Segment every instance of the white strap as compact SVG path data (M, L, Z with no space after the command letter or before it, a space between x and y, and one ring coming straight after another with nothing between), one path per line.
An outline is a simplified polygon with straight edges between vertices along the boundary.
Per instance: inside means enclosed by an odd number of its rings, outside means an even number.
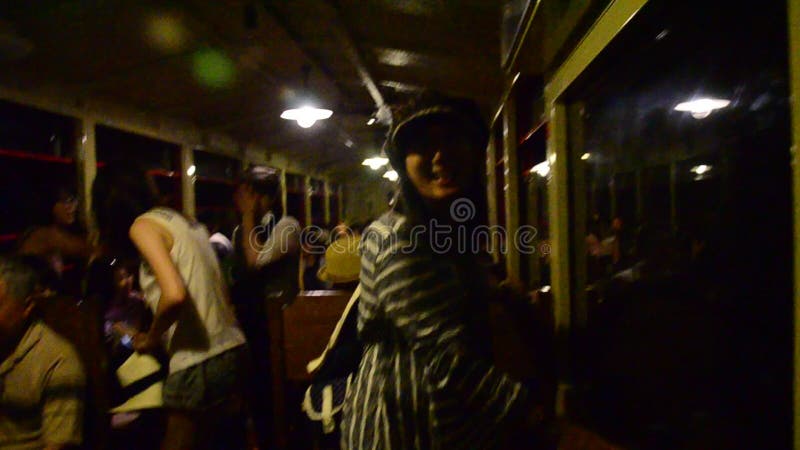
M359 284L349 300L330 338L326 347L321 355L308 363L306 367L308 373L313 374L320 366L324 360L329 350L336 344L339 335L349 313L352 308L356 303L361 291L361 285Z
M333 432L335 428L335 424L333 420L333 391L332 386L328 385L323 388L322 395L322 411L321 411L323 431L326 434Z

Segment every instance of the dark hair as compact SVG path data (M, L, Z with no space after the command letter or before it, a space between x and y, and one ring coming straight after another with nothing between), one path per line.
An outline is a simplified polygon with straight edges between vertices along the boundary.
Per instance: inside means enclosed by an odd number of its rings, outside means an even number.
M459 125L449 129L465 133L475 153L483 153L488 143L488 129L475 102L469 99L448 97L436 92L424 92L405 103L394 108L396 125L390 134L385 147L386 152L394 168L399 174L400 192L394 208L407 216L411 224L421 224L433 218L433 213L428 208L416 189L408 178L405 168L405 160L406 142L425 128L438 121L444 120ZM461 197L469 200L475 208L473 219L463 224L471 228L487 223L486 192L481 170L476 170L474 179ZM476 164L483 158L477 157Z
M251 186L256 193L269 196L270 198L275 199L279 197L281 193L281 189L280 174L278 170L264 166L252 165L244 170L240 178L241 183Z
M110 163L98 170L92 189L92 206L100 235L102 243L108 246L114 255L123 256L135 255L136 250L129 238L129 230L135 219L140 215L157 206L158 191L152 179L144 169L132 163Z
M46 181L32 192L31 207L32 216L30 225L37 226L42 226L49 225L54 223L53 210L54 206L60 201L71 198L77 198L77 192L74 182L69 179L61 179L54 181ZM80 222L80 216L78 213L75 223L69 227L70 231L81 233L85 231Z
M394 125L388 137L385 147L385 151L394 169L401 175L405 173L404 159L408 145L419 135L420 131L426 129L433 123L447 123L460 132L473 146L482 150L488 144L489 130L477 104L471 99L455 97L450 97L435 91L424 91L411 98L407 102L393 106Z

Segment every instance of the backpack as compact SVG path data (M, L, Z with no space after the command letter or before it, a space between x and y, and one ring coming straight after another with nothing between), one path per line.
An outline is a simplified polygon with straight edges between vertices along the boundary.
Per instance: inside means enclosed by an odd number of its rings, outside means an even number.
M308 373L312 375L312 382L306 391L302 406L303 410L311 420L321 422L323 432L327 434L331 433L336 429L335 418L343 407L346 396L354 374L358 371L363 351L363 345L358 336L357 326L358 314L358 300L362 287L358 285L347 304L334 330L322 355L308 363L306 367Z

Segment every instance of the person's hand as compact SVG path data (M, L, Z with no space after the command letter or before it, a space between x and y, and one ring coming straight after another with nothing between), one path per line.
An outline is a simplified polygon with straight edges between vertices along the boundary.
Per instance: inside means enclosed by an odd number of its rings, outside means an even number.
M138 353L146 354L155 352L159 348L160 344L159 339L153 337L148 333L137 333L133 339L133 346L134 350Z
M239 186L234 195L234 202L238 211L242 214L251 214L255 212L258 199L258 194L248 185L244 184Z

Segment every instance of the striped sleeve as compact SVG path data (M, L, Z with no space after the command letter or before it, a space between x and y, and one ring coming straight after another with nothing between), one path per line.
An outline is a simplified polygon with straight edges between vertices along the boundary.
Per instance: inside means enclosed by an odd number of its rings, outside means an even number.
M467 448L479 448L483 445L473 445L492 438L495 430L509 415L519 413L525 406L528 396L525 388L494 368L492 363L478 357L469 349L466 325L465 294L456 277L455 269L434 256L394 251L391 246L383 245L378 254L375 275L371 281L387 319L396 326L418 361L422 361L431 400L430 417L434 433L445 445L451 439L465 443Z

